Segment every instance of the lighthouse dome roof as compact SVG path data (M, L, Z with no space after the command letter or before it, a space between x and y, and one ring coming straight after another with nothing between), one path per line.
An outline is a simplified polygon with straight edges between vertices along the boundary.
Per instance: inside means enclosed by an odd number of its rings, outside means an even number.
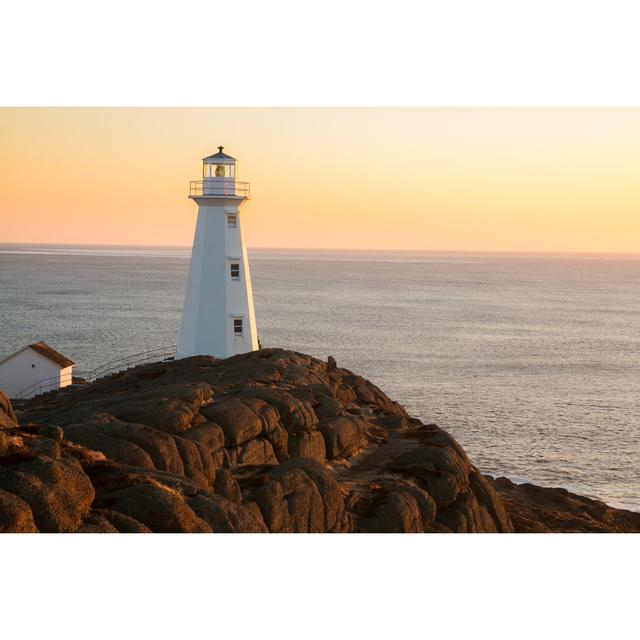
M219 163L221 162L225 164L232 162L236 163L236 159L223 152L223 146L218 146L218 153L203 158L203 162L208 163Z

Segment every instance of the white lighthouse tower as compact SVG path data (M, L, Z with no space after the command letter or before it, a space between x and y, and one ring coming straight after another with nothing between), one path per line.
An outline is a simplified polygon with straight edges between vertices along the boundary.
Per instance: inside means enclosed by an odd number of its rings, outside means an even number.
M249 183L236 181L237 160L222 152L224 147L218 147L219 152L203 159L203 180L190 182L190 197L199 205L198 214L181 323L177 356L179 358L195 355L210 355L221 358L258 349L258 345L252 289L246 247L242 230L241 206L251 197Z

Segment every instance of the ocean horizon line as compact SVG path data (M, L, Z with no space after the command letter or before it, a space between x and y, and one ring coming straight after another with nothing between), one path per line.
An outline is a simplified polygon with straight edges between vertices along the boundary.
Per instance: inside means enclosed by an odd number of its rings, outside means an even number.
M621 257L640 258L640 252L557 250L536 250L524 249L520 250L488 249L440 249L426 248L422 249L412 248L362 248L340 247L287 247L265 246L247 246L249 251L282 252L349 253L360 254L439 254L458 255L462 254L473 255L537 256L575 256L598 257ZM138 250L191 251L191 247L187 245L139 244L91 243L54 243L32 242L0 242L0 253L21 253L30 248L36 250L40 248L49 250L58 249L92 250L96 251L108 249L113 250Z

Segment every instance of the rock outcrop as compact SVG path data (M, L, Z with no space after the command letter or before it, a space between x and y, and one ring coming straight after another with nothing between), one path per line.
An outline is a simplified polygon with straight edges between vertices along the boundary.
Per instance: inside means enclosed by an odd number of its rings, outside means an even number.
M421 424L367 380L337 366L333 358L326 363L306 355L278 349L265 349L223 360L203 356L142 366L81 388L67 389L30 401L16 416L6 398L0 395L0 531L91 532L507 532L526 529L542 512L520 501L499 482L481 475L455 440L434 424ZM545 530L559 530L550 520Z
M3 391L0 388L0 429L13 427L17 426L16 416L10 401Z
M580 533L617 533L640 532L640 513L611 507L603 502L572 493L562 488L546 488L527 483L518 485L505 478L499 478L492 481L508 512L516 532L534 533L555 532Z

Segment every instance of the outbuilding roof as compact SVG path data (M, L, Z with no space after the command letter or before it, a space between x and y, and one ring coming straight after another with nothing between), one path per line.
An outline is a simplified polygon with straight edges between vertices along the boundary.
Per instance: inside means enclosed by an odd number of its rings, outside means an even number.
M39 341L39 342L28 345L31 349L37 352L63 367L67 367L76 364L74 362L51 347L43 341Z
M51 347L43 341L40 341L24 347L3 359L0 363L1 364L11 359L23 351L29 348L57 364L62 368L65 368L69 366L75 365L75 362L71 360Z

